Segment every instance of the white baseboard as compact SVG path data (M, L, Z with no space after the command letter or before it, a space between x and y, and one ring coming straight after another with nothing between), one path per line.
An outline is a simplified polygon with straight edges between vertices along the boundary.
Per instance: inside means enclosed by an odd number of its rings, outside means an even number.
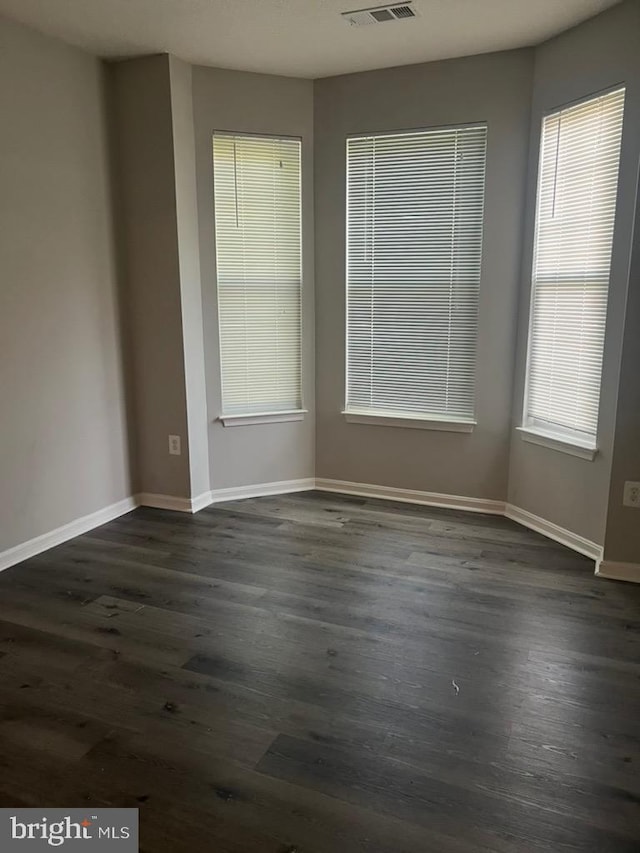
M612 561L603 559L598 561L595 572L598 577L629 582L640 583L640 564L624 562Z
M488 499L468 497L391 487L373 485L320 478L315 480L315 488L320 491L330 492L419 504L438 507L476 512L503 515L505 506L504 502Z
M149 493L140 493L136 495L138 505L161 509L177 511L189 513L195 513L207 506L211 503L210 492L205 492L195 498L188 498L169 495Z
M207 491L196 497L191 499L190 503L191 507L190 512L196 513L205 508L211 504L211 492Z
M82 517L0 553L0 571L8 568L87 532L129 512L138 506L137 500L133 497L129 497L95 512Z
M507 503L505 507L505 513L506 517L555 541L596 561L600 560L602 556L602 547L596 543L591 541L556 524L511 504Z
M241 499L307 491L315 489L317 481L313 478L304 478L295 480L231 487L211 490L209 503L216 503Z
M518 507L495 500L461 496L319 478L302 479L224 488L206 492L194 498L144 493L123 500L0 553L0 571L21 562L110 521L142 505L163 509L192 513L197 512L211 504L248 498L291 493L316 489L320 491L397 501L474 512L502 515L596 561L596 576L640 583L640 564L602 560L602 547L596 543Z
M475 512L502 515L563 545L596 561L602 560L602 547L596 543L518 507L500 501L381 486L318 478L315 488L322 491L377 498ZM619 579L632 579L633 564L614 564L618 567L625 566L632 567L627 569L617 568L618 572L627 574ZM600 570L597 574L605 576ZM607 573L608 578L614 576Z

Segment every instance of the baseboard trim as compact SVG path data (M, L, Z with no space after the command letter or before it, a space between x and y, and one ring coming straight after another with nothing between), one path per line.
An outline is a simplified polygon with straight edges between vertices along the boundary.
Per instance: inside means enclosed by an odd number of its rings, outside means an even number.
M598 561L595 573L598 577L615 580L637 583L640 583L640 564L636 563L621 562L602 559Z
M301 479L249 485L224 488L211 491L209 503L217 503L241 499L307 491L315 489L317 481L313 478Z
M599 561L602 557L602 547L596 543L589 540L541 517L520 508L512 504L506 503L504 516L563 545L594 560Z
M505 506L504 502L494 500L460 496L407 489L319 478L315 482L315 488L320 491L338 493L418 504L451 509L456 509L481 513L503 515Z
M596 561L596 575L605 578L640 583L640 564L602 560L602 546L512 504L493 500L320 478L302 479L224 488L206 492L194 498L188 498L148 493L141 493L118 502L0 553L0 571L6 569L128 513L140 505L182 512L195 513L212 504L249 498L292 493L311 490L373 498L488 514L502 515L563 545Z
M191 513L195 513L207 506L211 503L209 491L194 498L188 498L169 495L149 493L139 493L136 497L139 505L154 508Z
M602 557L602 547L595 543L558 525L511 504L489 499L483 499L365 484L319 478L316 482L316 490L420 504L431 506L504 516L598 562ZM626 572L624 579L634 572L620 568L621 573ZM620 566L634 564L614 564ZM604 577L603 572L596 572Z
M191 507L190 511L193 513L196 513L205 508L211 504L211 492L207 491L196 497L191 499Z
M88 532L133 510L139 505L135 497L129 497L95 512L84 516L0 553L0 572L78 536Z

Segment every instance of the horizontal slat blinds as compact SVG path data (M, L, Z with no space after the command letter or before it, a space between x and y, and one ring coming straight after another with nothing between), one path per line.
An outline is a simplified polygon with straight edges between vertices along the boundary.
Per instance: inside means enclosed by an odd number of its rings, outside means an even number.
M348 317L347 410L351 412L471 421L474 411L474 372L482 241L486 140L486 126L352 138L347 141L347 309Z
M223 414L243 414L293 410L301 408L301 148L300 140L215 134L213 141L216 248Z
M624 88L547 115L543 121L538 182L532 297L524 425L539 428L595 447L611 256L614 227L624 104Z

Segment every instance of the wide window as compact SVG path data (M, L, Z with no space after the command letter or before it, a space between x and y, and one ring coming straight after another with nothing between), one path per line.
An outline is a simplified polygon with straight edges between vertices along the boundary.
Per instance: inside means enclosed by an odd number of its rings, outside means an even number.
M347 414L472 424L474 415L474 382L479 289L481 265L486 146L486 126L453 128L350 138L347 144Z
M301 410L301 144L296 139L216 134L213 139L216 251L223 414L236 416Z
M543 120L538 182L527 377L524 412L524 428L587 448L595 448L596 444L601 377L624 105L624 88L548 114Z

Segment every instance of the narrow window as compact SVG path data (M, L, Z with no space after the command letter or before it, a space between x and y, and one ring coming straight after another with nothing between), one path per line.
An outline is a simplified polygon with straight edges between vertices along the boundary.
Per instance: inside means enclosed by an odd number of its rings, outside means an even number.
M624 106L624 88L548 114L543 121L539 164L527 374L523 424L525 428L588 448L596 448L601 377Z
M223 414L255 414L301 410L301 143L296 139L214 134L213 145L217 281Z

